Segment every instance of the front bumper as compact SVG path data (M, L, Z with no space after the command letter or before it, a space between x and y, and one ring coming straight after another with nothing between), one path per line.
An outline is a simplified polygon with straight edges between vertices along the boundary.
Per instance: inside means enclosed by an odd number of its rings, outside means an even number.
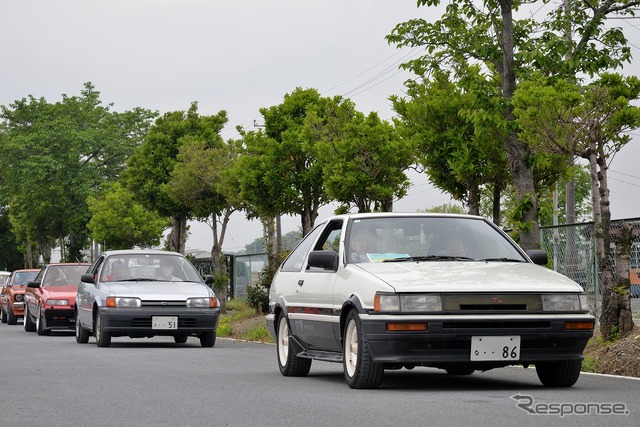
M192 335L217 329L220 308L208 308L204 309L198 308L173 307L161 308L156 307L124 308L112 308L102 307L100 310L103 330L114 336L123 336L140 337L163 336ZM152 329L152 316L178 316L178 329Z
M75 327L75 316L74 312L72 308L44 308L44 315L46 322L46 328L53 330L73 330Z
M543 361L579 360L583 358L583 351L593 334L593 329L579 330L565 330L565 322L594 322L593 316L584 314L570 315L485 315L481 316L457 315L423 316L373 315L361 314L362 327L367 340L372 358L377 362L386 363L440 367L463 364L476 369L485 369L516 364L532 364ZM471 361L471 345L473 336L520 336L520 357L516 360ZM422 332L387 332L387 323L403 323L401 322L427 323L429 330Z
M24 302L22 301L17 302L13 301L15 302L11 302L11 307L15 316L23 316L24 314Z

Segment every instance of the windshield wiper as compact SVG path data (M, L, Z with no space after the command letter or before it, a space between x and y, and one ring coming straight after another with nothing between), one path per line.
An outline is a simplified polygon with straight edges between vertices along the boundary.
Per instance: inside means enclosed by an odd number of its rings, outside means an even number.
M520 259L516 259L503 257L499 257L497 258L486 258L478 260L480 261L484 261L491 262L489 261L508 262L527 262L525 261Z
M147 278L132 278L128 279L116 280L119 282L125 282L142 281L158 281L157 279Z
M471 260L476 260L473 258L461 256L439 255L429 255L427 256L419 256L396 258L386 259L382 262L395 262L418 261L442 261Z

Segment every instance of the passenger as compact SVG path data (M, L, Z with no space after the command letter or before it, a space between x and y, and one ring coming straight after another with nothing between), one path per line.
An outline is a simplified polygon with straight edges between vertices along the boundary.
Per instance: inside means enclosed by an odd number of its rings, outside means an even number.
M376 252L376 248L377 236L374 231L363 228L354 229L350 237L350 244L351 262L356 263L371 262L371 259L369 255Z

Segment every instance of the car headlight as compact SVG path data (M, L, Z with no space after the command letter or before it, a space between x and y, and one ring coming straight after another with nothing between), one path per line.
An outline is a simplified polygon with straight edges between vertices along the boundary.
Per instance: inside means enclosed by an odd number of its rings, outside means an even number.
M23 301L23 299L24 295L22 294L17 294L14 296L14 300L17 302Z
M374 311L379 312L400 312L405 313L428 312L433 312L442 311L442 307L440 295L434 294L390 294L376 293L374 300Z
M544 311L589 311L586 295L582 294L547 294L542 296L542 305Z
M69 300L65 299L48 299L45 304L49 306L68 306L69 304Z
M214 308L218 306L218 300L214 297L199 297L197 298L191 298L187 299L186 304L187 308Z
M137 308L141 306L141 301L139 298L131 297L106 297L106 307L122 307Z

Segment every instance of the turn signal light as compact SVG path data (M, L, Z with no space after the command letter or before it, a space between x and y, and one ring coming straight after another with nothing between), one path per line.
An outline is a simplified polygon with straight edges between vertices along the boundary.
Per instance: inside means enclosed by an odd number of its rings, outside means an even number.
M387 331L391 332L402 331L428 331L428 323L387 323Z
M565 322L565 329L568 330L590 330L594 328L594 322L590 321L582 322L576 321L574 322Z

